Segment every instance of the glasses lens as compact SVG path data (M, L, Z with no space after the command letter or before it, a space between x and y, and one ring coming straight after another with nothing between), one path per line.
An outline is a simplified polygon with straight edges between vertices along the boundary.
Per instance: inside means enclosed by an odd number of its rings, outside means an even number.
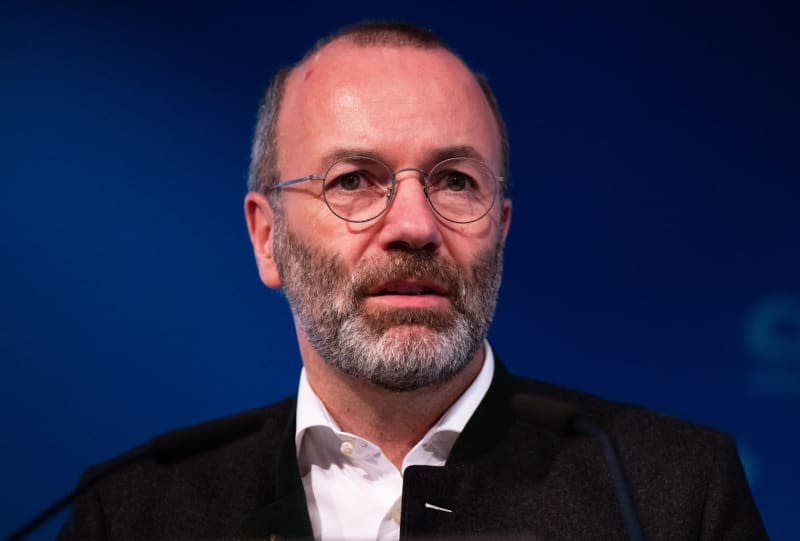
M459 223L467 223L478 220L487 214L492 207L498 191L498 183L494 175L485 164L480 161L468 158L452 158L444 161L435 166L431 171L428 178L428 196L431 206L439 215L448 220Z
M350 157L333 163L327 171L323 183L323 193L326 203L334 214L345 220L355 222L361 222L370 220L381 214L386 208L392 183L392 175L388 167L376 160L365 157Z

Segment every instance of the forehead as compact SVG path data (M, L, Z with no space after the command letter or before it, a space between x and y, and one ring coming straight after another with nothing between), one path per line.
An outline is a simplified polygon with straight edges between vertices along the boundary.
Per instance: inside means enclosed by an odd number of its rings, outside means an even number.
M294 174L286 168L317 165L309 162L338 148L362 148L385 155L399 166L419 164L407 162L443 147L466 146L474 147L493 168L500 169L500 143L497 125L490 107L474 75L456 56L441 48L421 49L412 47L358 46L343 40L338 40L326 46L294 70L287 80L278 121L278 150L279 164L284 174Z

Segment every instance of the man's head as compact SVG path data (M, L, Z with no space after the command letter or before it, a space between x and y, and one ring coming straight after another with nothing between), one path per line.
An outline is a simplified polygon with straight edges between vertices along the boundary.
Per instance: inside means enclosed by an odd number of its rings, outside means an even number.
M429 206L426 173L448 158L467 158L485 163L493 181L505 171L507 154L503 125L492 96L465 64L429 32L404 25L368 24L349 28L322 42L297 65L278 74L260 111L245 209L262 280L270 287L284 287L295 317L301 348L306 344L329 365L346 374L392 390L408 390L442 383L461 371L478 353L494 311L502 264L502 248L510 218L510 201L504 198L501 180L498 197L487 215L469 224L446 221ZM322 191L342 187L317 179L268 190L278 180L324 175L331 163L344 156L365 156L377 159L397 174L388 209L375 219L359 223L345 221L331 212ZM347 176L348 190L363 177ZM456 197L464 184L455 184L451 196Z

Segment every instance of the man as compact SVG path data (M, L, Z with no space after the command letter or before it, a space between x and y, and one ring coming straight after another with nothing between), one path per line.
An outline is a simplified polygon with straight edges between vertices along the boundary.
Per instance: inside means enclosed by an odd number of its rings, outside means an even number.
M317 45L299 64L278 73L264 100L256 130L245 213L261 280L270 288L283 288L293 313L303 366L297 398L264 408L260 430L169 464L141 460L106 477L79 503L62 539L254 538L378 539L447 536L452 538L514 536L547 539L617 539L626 537L625 507L615 498L615 487L598 438L566 436L511 406L515 395L545 397L567 403L610 433L616 440L647 539L766 539L731 439L716 432L565 389L509 376L485 340L501 279L503 247L511 219L511 201L506 197L507 145L503 121L488 85L430 32L400 23L364 23L344 30Z

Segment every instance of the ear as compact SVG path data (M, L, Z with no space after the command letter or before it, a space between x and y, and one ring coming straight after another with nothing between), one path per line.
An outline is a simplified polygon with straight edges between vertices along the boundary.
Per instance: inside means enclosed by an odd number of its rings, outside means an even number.
M505 243L509 230L510 226L511 216L512 203L511 199L506 198L503 200L502 219L502 234L503 240Z
M253 249L260 278L265 285L271 288L281 288L281 281L273 254L273 223L274 217L272 209L266 197L262 193L250 191L246 196L244 202L244 208L248 231Z

